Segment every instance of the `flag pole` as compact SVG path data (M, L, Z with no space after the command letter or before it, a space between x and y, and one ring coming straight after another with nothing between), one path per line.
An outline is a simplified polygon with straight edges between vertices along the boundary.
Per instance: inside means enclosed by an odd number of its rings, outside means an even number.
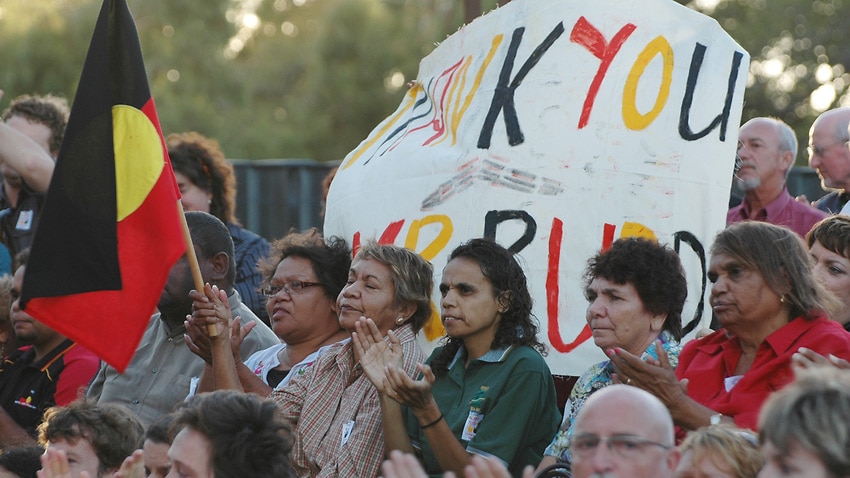
M177 209L181 222L186 248L187 259L193 278L195 289L204 294L204 283L197 258L193 243L183 209L182 203L179 199L177 202ZM211 337L215 337L219 335L218 327L214 324L209 324L207 327L207 334Z

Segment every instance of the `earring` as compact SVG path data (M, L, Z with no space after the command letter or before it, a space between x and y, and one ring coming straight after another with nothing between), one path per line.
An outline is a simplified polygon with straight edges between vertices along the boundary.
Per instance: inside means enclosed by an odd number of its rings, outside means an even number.
M398 317L396 320L396 324L400 326L401 325L404 323L406 319L403 317Z
M783 305L786 301L786 296L783 294L780 298L780 301Z

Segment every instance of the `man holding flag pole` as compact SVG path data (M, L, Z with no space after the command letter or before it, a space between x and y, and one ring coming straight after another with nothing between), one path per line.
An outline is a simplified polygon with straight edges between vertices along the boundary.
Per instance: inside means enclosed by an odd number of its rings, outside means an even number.
M186 249L181 230L182 213L178 212L179 194L166 151L153 100L150 95L136 28L125 0L105 0L95 27L57 163L44 206L41 223L33 241L31 256L23 286L21 304L28 313L64 335L85 346L119 370L123 370L132 357L156 304L170 268Z

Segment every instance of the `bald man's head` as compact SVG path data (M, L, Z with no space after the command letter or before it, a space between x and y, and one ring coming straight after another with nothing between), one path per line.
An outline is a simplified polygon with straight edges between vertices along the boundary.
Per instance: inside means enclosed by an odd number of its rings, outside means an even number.
M816 169L821 179L822 187L826 189L839 189L846 190L850 189L850 145L846 144L850 136L850 107L842 107L823 112L815 121L810 129L808 150L810 166Z
M612 385L593 394L585 403L578 413L571 444L583 446L570 446L573 465L573 476L577 478L608 477L659 478L672 477L679 458L675 445L674 426L672 418L663 403L651 394L638 388L625 385ZM599 445L590 447L597 440Z

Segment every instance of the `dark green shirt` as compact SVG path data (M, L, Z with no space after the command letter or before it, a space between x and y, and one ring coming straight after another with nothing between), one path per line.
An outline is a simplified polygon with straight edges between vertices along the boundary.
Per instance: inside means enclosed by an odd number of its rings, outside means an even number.
M466 352L462 346L450 365L448 374L437 378L433 387L433 396L453 433L469 453L498 458L506 465L514 476L520 476L525 465L537 466L542 458L543 451L557 431L560 421L553 379L550 371L542 356L535 350L526 346L512 347L507 349L493 350L464 367ZM404 412L406 428L414 446L422 451L427 473L442 477L442 471L412 411L405 407ZM431 362L442 349L438 347L426 362Z

